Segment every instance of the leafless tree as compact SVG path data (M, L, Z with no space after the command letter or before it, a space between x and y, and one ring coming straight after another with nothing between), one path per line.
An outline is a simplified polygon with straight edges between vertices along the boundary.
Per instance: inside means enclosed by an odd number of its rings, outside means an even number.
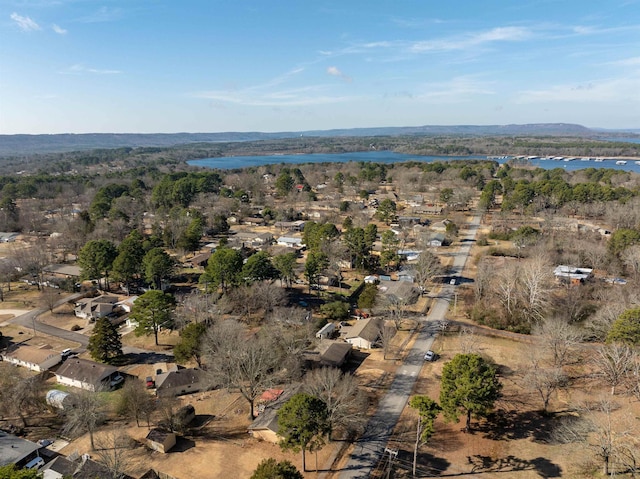
M336 368L323 367L313 370L306 374L303 387L306 392L323 400L327 406L328 417L333 431L338 428L348 433L354 432L361 429L364 424L367 404L367 399L360 389L354 376L343 372Z
M91 448L95 450L94 434L97 428L105 420L105 404L99 394L95 392L85 390L81 390L76 394L74 407L66 410L66 421L63 430L65 433L73 435L81 434L85 432L89 433Z
M140 419L145 419L148 426L150 422L150 417L155 408L155 400L146 389L142 381L136 380L128 380L122 388L117 407L118 413L123 416L135 419L137 426L140 426Z
M281 368L284 358L279 349L272 342L268 334L264 331L254 334L247 331L241 324L234 320L226 320L215 324L208 330L203 340L203 355L212 384L238 390L250 405L250 417L255 418L254 409L255 398L274 383Z
M546 414L548 410L549 403L552 397L557 391L567 383L567 377L561 368L555 366L545 367L538 358L533 357L523 379L525 387L537 393L542 401L543 405L542 411Z
M616 389L619 385L623 384L627 376L633 365L633 352L628 346L620 344L615 343L603 346L598 349L593 359L595 367L597 371L611 387L611 394L615 395Z
M332 430L341 430L347 433L351 434L361 429L366 420L367 399L364 393L359 389L357 380L353 375L344 373L336 368L320 368L308 372L304 379L303 389L310 394L323 400L327 406L328 417Z
M637 426L630 424L625 420L614 417L614 413L618 407L610 398L602 398L590 404L579 405L576 409L579 416L570 421L563 422L553 431L553 436L557 441L565 443L574 442L586 444L593 454L601 459L603 464L603 474L608 477L610 473L610 467L612 460L622 463L630 458L627 453L630 442L629 438L637 437Z
M184 424L180 420L177 414L181 406L180 400L174 396L163 396L157 400L155 409L157 421L157 423L160 427L168 429L173 432L182 432L184 428Z
M24 427L28 426L27 420L35 414L45 409L43 397L44 377L40 375L26 377L22 377L17 370L9 370L4 372L0 380L0 412L5 415L16 415L20 417Z
M583 339L583 335L581 331L564 320L556 317L544 319L534 330L534 334L541 338L543 350L547 353L552 367L555 369L561 368L568 364L571 359L575 357L575 351Z
M406 317L410 304L409 298L405 297L400 297L391 294L385 296L384 300L381 306L395 325L396 329L400 330L402 323Z
M461 327L458 338L460 347L461 354L465 354L478 353L480 346L480 339L473 329L466 327Z
M621 255L622 262L632 274L635 281L637 281L640 277L640 245L632 245L624 250Z
M475 280L473 284L474 290L474 294L476 302L482 301L487 295L488 291L490 287L491 278L494 273L493 268L489 265L487 261L481 259L477 267L476 276Z
M380 337L382 345L383 351L383 359L386 360L390 352L392 344L392 341L395 336L397 332L397 328L385 321L382 326L380 333Z
M505 267L497 271L495 275L495 289L498 300L502 305L508 316L512 316L516 310L519 304L518 285L518 265L509 262Z
M534 323L542 319L549 302L548 300L551 289L550 285L550 281L552 277L552 269L550 263L540 253L530 258L523 263L519 276L519 281L521 285L522 303L529 322Z
M40 297L40 303L45 307L52 313L57 301L61 298L60 294L60 290L56 288L43 286L41 290Z
M217 304L219 297L218 292L208 293L197 290L183 296L175 311L176 323L179 330L191 322L200 323L205 323L209 324L219 319L221 313Z
M96 434L95 461L104 466L108 473L108 479L121 479L127 476L127 472L131 470L132 466L132 449L134 442L123 430L114 426L108 430Z
M432 252L428 250L421 252L416 262L412 266L415 276L415 281L423 293L427 291L427 286L434 277L442 272L442 265L440 259Z

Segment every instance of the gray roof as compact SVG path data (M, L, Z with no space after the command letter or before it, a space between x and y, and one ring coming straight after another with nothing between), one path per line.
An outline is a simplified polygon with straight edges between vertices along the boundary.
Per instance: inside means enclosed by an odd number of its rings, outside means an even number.
M204 383L204 373L201 369L194 368L188 369L180 369L163 373L156 376L156 390L169 389L189 385Z
M78 358L72 358L65 361L57 370L56 375L84 382L90 384L97 385L119 370L112 366Z
M356 338L359 337L368 341L375 341L378 337L380 333L380 320L377 318L370 318L366 319L358 320L355 325L351 327L346 336L346 339Z
M0 467L10 464L14 464L28 456L40 448L38 444L2 431L0 431Z
M58 274L75 277L80 277L81 273L80 267L75 265L59 264L53 264L46 266L42 271L46 273Z

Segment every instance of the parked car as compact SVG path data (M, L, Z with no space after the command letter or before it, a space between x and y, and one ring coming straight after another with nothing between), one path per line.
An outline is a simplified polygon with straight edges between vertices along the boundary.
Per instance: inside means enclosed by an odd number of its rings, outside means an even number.
M145 381L146 387L147 389L151 389L155 388L155 382L151 376L147 376Z
M431 362L436 360L437 358L437 356L433 351L429 350L425 353L424 358L424 360L427 361Z

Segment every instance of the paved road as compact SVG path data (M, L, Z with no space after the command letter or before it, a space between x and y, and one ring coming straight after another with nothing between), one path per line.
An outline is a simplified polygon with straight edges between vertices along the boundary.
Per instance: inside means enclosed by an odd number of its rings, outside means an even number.
M441 292L427 316L421 319L422 324L414 345L407 355L402 365L397 371L394 379L386 395L381 399L376 412L369 420L364 434L355 445L348 462L340 474L340 479L368 478L381 457L393 430L411 394L424 362L424 352L431 348L438 329L438 322L444 319L450 303L454 296L456 286L447 284L443 286ZM459 276L463 270L477 231L482 216L474 217L467 227L465 235L462 240L462 245L455 254L452 268L459 284Z
M9 323L14 323L38 332L44 334L56 337L79 344L78 348L71 348L77 353L81 353L85 351L89 341L89 337L83 334L63 329L37 321L38 316L46 311L46 309L36 309L15 317L7 321ZM131 360L137 363L144 363L148 364L158 362L173 361L173 351L158 352L127 346L123 346L123 354L136 357ZM75 294L57 302L55 306L59 306L67 302L82 296Z

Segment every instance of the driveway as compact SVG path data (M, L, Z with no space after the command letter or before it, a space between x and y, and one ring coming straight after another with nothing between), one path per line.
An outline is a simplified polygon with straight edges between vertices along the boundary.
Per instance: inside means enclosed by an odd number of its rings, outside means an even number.
M414 345L407 355L401 367L397 370L394 380L385 396L379 402L377 412L369 419L364 433L356 443L347 463L340 473L340 479L368 478L376 465L384 453L384 449L399 418L413 390L421 369L424 363L424 353L431 348L438 330L438 322L444 320L457 286L447 284L443 286L441 292L427 316L421 319L422 324ZM481 215L476 215L467 226L465 235L462 239L462 245L454 255L453 267L454 275L458 279L463 270L481 220Z

